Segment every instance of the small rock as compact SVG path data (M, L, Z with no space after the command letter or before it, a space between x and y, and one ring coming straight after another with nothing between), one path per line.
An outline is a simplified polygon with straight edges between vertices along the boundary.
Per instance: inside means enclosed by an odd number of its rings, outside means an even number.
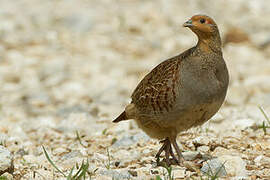
M139 133L133 136L125 136L119 140L114 143L113 145L114 147L125 146L129 146L135 144L141 140L142 140L146 141L150 139L146 134L143 133Z
M216 147L213 153L211 154L214 156L218 157L224 155L239 155L239 153L231 150L225 149L227 148L220 147Z
M220 123L225 119L220 113L216 113L211 119L211 122L216 123Z
M51 172L51 171L43 169L39 169L37 170L32 173L34 177L32 178L35 179L44 179L45 176L47 179L54 179L54 176Z
M232 176L243 177L247 177L247 172L245 168L246 168L246 163L242 158L238 156L228 155L223 155L217 158L222 162L225 163L224 165L226 169L228 175Z
M151 153L152 152L148 149L144 149L142 153L146 155L147 154Z
M120 179L118 180L125 179L129 179L133 176L127 171L120 172L116 170L112 170L102 169L104 170L100 170L99 173L103 175L109 176L113 179Z
M15 179L13 178L12 174L9 173L8 172L5 172L4 174L1 175L1 177L5 177L5 178L3 178L3 180L12 180ZM2 179L2 178L1 178ZM5 178L6 178L6 179Z
M173 177L176 179L185 178L186 176L186 172L185 174L186 170L184 169L174 169L173 172Z
M241 119L234 121L234 124L235 128L239 128L239 129L243 130L250 127L254 126L255 124L254 120L246 118L245 119Z
M82 154L79 152L81 151L75 150L73 151L72 151L66 154L61 157L61 160L64 160L62 161L76 157L82 157Z
M206 153L204 152L209 152L210 149L209 146L204 146L206 145L202 146L201 146L196 149L200 152Z
M38 163L38 158L35 156L31 154L27 154L29 155L26 155L22 158L28 163Z
M270 158L262 155L257 156L254 160L254 162L257 164L255 165L261 166L270 165Z
M133 177L137 177L138 175L138 173L134 170L128 170L128 171Z
M14 171L13 158L10 152L9 151L9 150L2 146L0 146L0 175L1 175L6 172L11 173L11 175Z
M185 168L189 171L193 172L197 172L196 171L198 168L197 164L191 161L184 161L183 164Z
M68 151L64 148L60 147L59 147L53 150L53 152L54 154L59 155L63 154L64 153Z
M122 122L117 124L117 126L114 126L112 127L113 131L119 134L125 132L129 130L130 126L130 122L128 121L124 121Z
M26 152L24 148L20 148L16 153L18 155L23 156L28 154L27 150Z
M108 160L108 156L98 153L95 153L94 155L94 159L103 161L107 161Z
M140 132L142 133L136 133L138 134L134 135L134 140L138 142L139 141L141 140L146 141L150 140L150 137L145 134L146 133Z
M202 136L198 136L200 137L195 137L197 138L193 139L193 141L192 141L195 146L197 146L208 145L210 141L208 137Z
M73 157L69 159L67 159L61 162L61 164L59 164L59 168L60 167L63 169L72 169L72 166L73 168L76 164L76 163L80 165L81 164L84 162L85 164L86 160L80 157Z
M183 152L182 154L185 160L190 161L195 160L197 158L201 156L200 152L194 151L186 151L188 152Z
M109 180L113 179L109 176L103 175L99 176L98 177L97 175L96 180Z
M113 147L125 146L129 146L135 143L137 141L135 141L133 136L125 136L119 140L116 141L113 145Z
M217 175L219 177L223 177L227 175L227 173L225 167L223 163L221 163L219 159L215 158L215 159L210 160L204 163L203 167L201 169L202 172L206 174L208 174L212 176Z

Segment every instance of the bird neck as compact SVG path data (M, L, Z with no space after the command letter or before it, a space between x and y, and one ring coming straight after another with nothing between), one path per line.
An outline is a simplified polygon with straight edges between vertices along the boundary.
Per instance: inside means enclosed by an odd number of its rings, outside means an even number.
M222 44L220 36L218 32L216 34L209 36L202 35L198 35L198 40L199 38L197 45L196 45L199 50L207 53L212 53L210 52L218 53L222 53L221 48Z

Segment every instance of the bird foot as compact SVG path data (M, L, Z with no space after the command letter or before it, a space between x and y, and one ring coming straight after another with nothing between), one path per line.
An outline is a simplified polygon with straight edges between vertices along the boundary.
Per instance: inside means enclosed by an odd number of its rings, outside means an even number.
M159 160L156 161L158 167L159 166L166 167L167 166L168 167L172 165L180 165L179 162L172 158L169 158L169 160L166 160L164 157L161 161ZM169 161L169 165L168 162L167 161Z
M172 143L176 151L178 158L176 158L175 154L173 152L170 139L169 138L166 138L166 139L159 142L164 144L162 146L159 150L156 156L157 161L157 165L160 166L164 166L164 162L169 168L169 166L174 165L182 165L184 160L182 155L176 143L176 141ZM160 160L160 156L163 151L165 152L165 157L161 162ZM169 157L171 156L172 158Z

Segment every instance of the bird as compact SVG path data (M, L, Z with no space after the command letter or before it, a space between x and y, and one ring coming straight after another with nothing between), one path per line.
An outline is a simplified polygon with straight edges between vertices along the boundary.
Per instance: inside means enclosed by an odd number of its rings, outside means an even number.
M164 160L168 167L175 163L180 165L185 161L177 143L176 139L179 133L201 125L210 119L220 108L224 102L228 87L229 81L229 75L227 67L223 57L222 48L222 44L218 27L214 20L210 16L199 14L193 16L182 25L188 28L197 35L198 40L196 45L180 54L166 60L162 62L158 65L143 78L133 92L131 96L131 102L126 106L124 111L112 122L116 123L123 121L133 119L144 132L152 138L157 139L163 144L155 156L158 163L164 150L165 156Z

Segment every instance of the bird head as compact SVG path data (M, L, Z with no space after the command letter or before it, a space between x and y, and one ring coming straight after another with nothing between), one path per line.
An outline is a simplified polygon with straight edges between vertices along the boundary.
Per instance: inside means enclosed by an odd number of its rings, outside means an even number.
M217 26L213 19L208 16L204 15L196 15L192 17L182 25L185 27L187 27L189 28L196 34L200 37L206 37L214 35L218 30Z

